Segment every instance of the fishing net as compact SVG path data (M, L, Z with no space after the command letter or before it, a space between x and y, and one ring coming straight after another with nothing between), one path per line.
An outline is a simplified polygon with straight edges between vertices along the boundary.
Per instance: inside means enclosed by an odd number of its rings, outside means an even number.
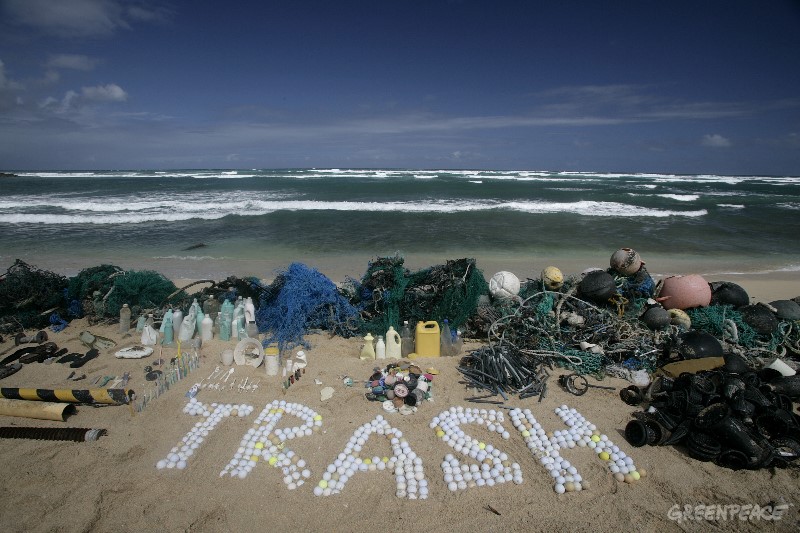
M690 309L686 311L691 320L692 328L698 330L706 332L720 339L749 348L755 348L759 340L759 334L743 320L742 315L730 305L709 305L711 306ZM735 324L735 328L730 327L731 322Z
M443 265L437 265L411 273L405 266L402 256L380 258L371 262L360 282L350 279L345 284L352 303L361 308L362 332L384 332L391 326L398 329L402 321L407 320L411 323L433 320L442 323L446 318L454 329L467 323L477 309L480 297L488 292L488 285L481 270L477 268L474 259L449 260Z
M359 312L338 289L332 281L316 270L299 263L292 263L285 272L280 273L271 285L264 288L260 296L259 303L255 318L259 331L265 333L263 344L277 343L280 350L292 349L299 346L309 347L304 337L310 329L324 329L334 334L349 338L358 332Z
M69 279L67 291L68 305L68 315L79 318L87 314L96 315L96 307L94 302L97 296L105 297L112 289L114 276L122 272L120 267L106 264L81 270L76 276ZM100 310L105 310L101 305Z
M165 303L175 303L183 300L187 297L182 291L178 291L174 283L161 274L154 271L145 270L141 271L126 271L114 276L112 290L101 299L94 298L95 314L99 317L119 317L119 311L126 302L134 315L140 314L144 311L160 309Z
M65 277L50 271L41 270L18 259L0 278L0 331L6 332L19 331L29 328L41 328L49 325L49 316L54 312L66 314L66 302L64 296L68 281Z

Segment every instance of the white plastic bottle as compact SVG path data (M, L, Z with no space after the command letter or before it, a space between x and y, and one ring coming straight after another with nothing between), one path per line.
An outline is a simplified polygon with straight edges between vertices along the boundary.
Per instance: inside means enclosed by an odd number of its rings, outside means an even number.
M201 331L202 329L201 337L202 341L207 341L213 339L213 321L210 315L206 315L202 320Z
M449 356L453 355L452 350L452 336L450 328L448 319L444 319L442 329L440 333L440 350L441 356Z

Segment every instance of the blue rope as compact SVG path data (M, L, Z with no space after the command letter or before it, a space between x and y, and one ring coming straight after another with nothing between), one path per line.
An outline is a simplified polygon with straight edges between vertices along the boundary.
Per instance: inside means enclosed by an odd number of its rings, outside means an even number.
M55 332L59 332L66 328L68 324L67 320L62 319L58 313L54 313L50 315L49 319L50 325L51 323L50 329Z

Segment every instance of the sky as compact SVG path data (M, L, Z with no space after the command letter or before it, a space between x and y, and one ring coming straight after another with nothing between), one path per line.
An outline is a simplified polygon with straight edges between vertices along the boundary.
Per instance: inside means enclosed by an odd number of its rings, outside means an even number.
M0 170L227 168L372 168L481 169L760 175L800 175L800 2L796 0L630 0L600 1L467 0L293 1L0 0Z

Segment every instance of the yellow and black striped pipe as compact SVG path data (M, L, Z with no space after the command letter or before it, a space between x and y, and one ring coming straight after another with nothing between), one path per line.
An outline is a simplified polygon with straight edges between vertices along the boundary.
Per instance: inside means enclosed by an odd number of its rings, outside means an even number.
M129 404L135 396L134 391L129 389L102 389L104 388L79 390L61 389L6 388L0 388L0 397L10 399L56 402L61 402L95 404Z

